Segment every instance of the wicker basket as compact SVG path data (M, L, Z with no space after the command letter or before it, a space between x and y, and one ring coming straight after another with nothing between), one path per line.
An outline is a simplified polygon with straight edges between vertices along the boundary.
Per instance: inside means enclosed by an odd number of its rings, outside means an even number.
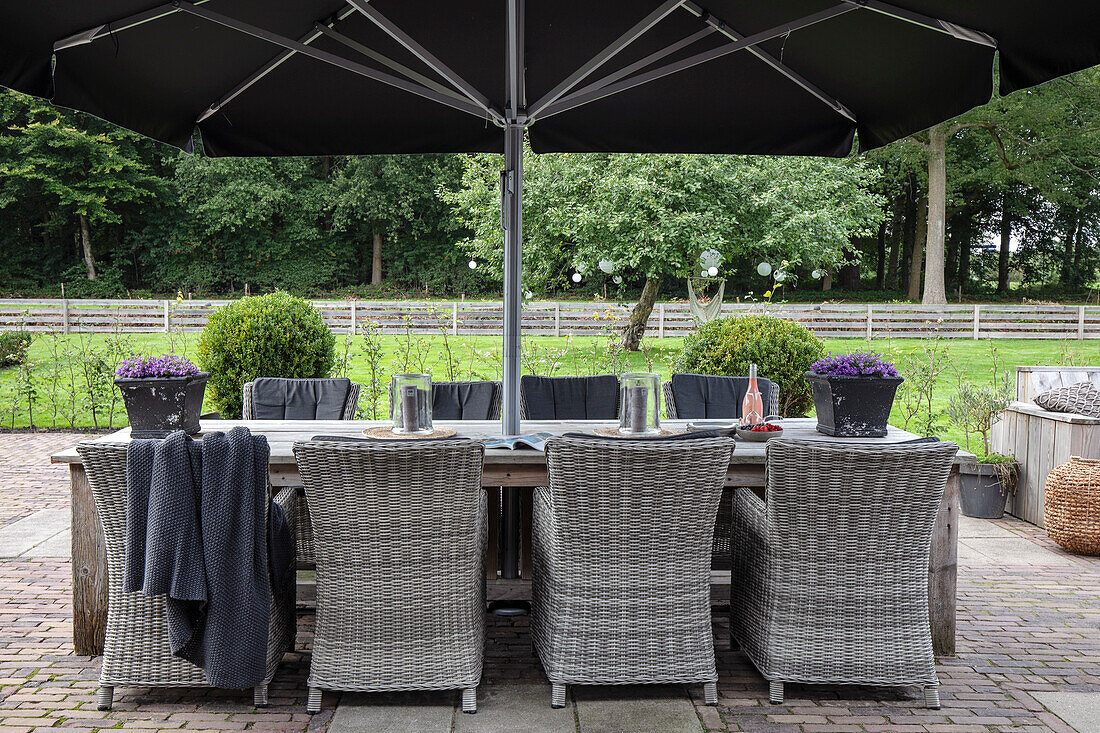
M1100 555L1100 461L1073 456L1070 462L1052 469L1047 477L1044 513L1045 529L1050 538L1069 552L1088 555Z

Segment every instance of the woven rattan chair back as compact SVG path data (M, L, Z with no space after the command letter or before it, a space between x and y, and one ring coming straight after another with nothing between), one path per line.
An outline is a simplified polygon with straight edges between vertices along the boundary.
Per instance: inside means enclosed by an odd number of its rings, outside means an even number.
M102 710L111 708L114 686L167 687L200 687L208 685L202 669L172 654L169 647L164 596L147 596L139 592L129 593L124 590L125 546L127 519L126 443L81 443L77 448L82 460L103 530L107 558L108 592L108 614L100 681L99 705ZM296 620L294 614L294 591L292 583L285 597L272 599L267 682L271 679L284 653L293 649ZM296 516L296 500L292 491L283 491L278 500L287 512L290 525L294 527ZM256 688L254 700L257 705L266 705L266 685Z
M317 616L309 680L311 713L320 709L320 689L370 691L464 689L464 709L475 709L474 691L481 678L484 637L484 553L486 537L486 499L481 487L483 445L467 440L433 441L299 442L294 447L314 528L317 587Z
M670 419L706 419L715 420L728 419L732 420L741 418L740 405L736 405L734 410L727 414L716 415L698 414L690 409L686 409L677 402L675 391L672 381L665 381L662 385L662 391L665 407L665 414ZM765 417L779 414L779 390L776 384L765 378L760 379L762 393L766 391ZM747 383L749 377L716 377L705 375L681 375L687 377L695 377L728 380Z
M703 683L708 701L713 698L716 675L710 615L710 568L712 529L734 442L724 438L677 441L639 441L554 438L546 446L549 486L535 491L533 536L533 630L537 650L553 686L553 704L564 702L565 684Z
M766 504L756 513L760 501L741 489L734 503L733 585L742 590L733 594L730 623L734 635L765 677L773 682L773 701L782 699L782 682L926 686L930 705L938 705L928 608L928 565L933 527L957 448L954 443L932 442L891 445L842 444L774 439L766 447Z

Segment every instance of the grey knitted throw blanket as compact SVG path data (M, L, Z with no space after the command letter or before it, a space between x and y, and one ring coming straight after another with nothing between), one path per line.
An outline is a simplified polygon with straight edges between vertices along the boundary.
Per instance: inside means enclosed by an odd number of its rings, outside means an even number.
M125 591L166 596L169 642L172 653L202 668L211 686L236 690L263 684L266 672L272 577L281 579L294 555L291 535L281 509L270 500L267 489L269 447L265 437L252 435L240 426L227 433L210 433L199 442L179 431L162 440L135 440L127 450L128 497L125 575Z

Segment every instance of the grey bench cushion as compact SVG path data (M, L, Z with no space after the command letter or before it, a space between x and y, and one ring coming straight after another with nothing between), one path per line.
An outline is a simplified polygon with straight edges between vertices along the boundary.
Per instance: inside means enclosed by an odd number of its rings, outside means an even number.
M673 374L671 378L672 391L675 402L677 419L736 419L741 417L741 407L748 385L748 378L692 374ZM758 378L758 384L766 413L771 402L772 391L775 387L774 383L765 378Z
M341 420L352 383L346 378L296 379L272 378L260 377L253 382L252 402L254 419L261 420Z
M491 420L499 418L499 383L491 381L473 381L469 382L432 382L433 420Z
M601 419L609 420L618 418L619 381L615 375L584 377L541 377L525 375L521 377L520 389L525 409L524 419L541 420Z

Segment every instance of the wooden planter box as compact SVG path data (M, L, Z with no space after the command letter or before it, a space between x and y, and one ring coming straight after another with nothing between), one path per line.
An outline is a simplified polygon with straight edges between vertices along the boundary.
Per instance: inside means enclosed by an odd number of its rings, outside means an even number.
M1052 412L1040 408L1032 402L1012 402L1002 417L993 427L991 435L991 449L996 452L1014 456L1020 465L1017 492L1008 499L1007 512L1040 527L1044 526L1045 479L1052 469L1069 461L1072 456L1100 459L1100 418L1090 418L1075 414Z

